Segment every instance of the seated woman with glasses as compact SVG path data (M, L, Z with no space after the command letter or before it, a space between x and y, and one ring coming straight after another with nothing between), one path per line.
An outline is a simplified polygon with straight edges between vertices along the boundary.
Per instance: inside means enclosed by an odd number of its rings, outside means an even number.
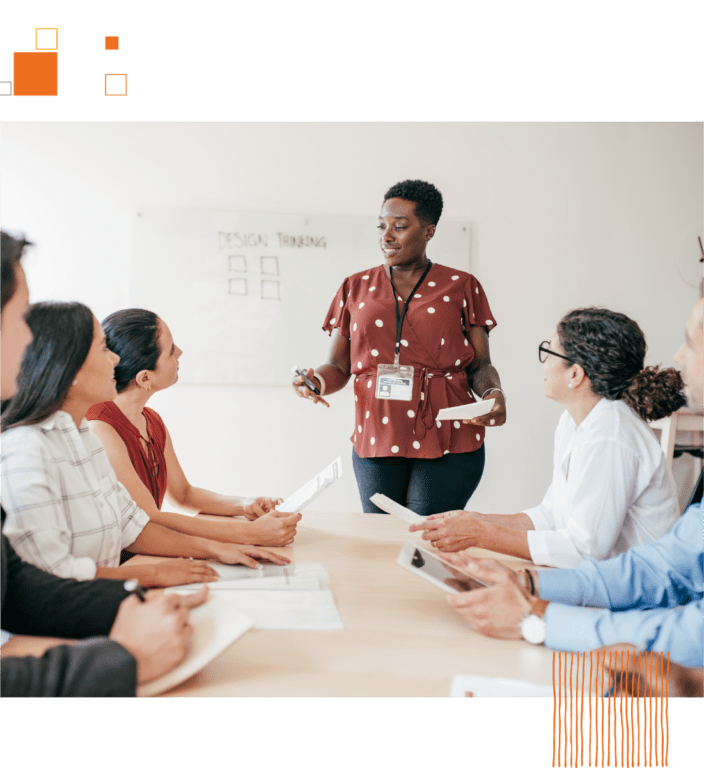
M680 516L675 482L659 443L645 422L666 417L685 404L682 376L673 368L644 367L646 341L638 324L623 314L600 308L572 310L560 321L551 341L539 344L539 358L545 374L544 395L565 407L555 434L552 482L540 505L517 514L501 515L459 510L433 516L408 530L423 532L423 538L442 551L453 552L475 546L531 560L537 564L569 568L586 559L602 560L618 555L633 546L652 542L668 532Z
M87 412L90 431L99 438L120 481L140 507L157 523L184 533L233 543L275 546L285 546L293 542L301 515L280 512L274 508L280 499L264 497L254 499L235 496L224 496L208 490L192 486L188 481L177 458L171 437L159 414L146 406L152 395L173 385L178 379L179 359L183 351L175 345L169 326L153 312L142 309L124 309L111 314L102 323L108 349L120 357L115 369L116 398L96 405ZM160 510L165 496L178 508L221 516L218 521Z
M114 370L119 359L106 345L104 332L88 307L82 304L45 302L31 306L25 318L34 338L25 351L14 395L2 405L2 505L8 517L3 531L20 557L44 570L66 578L138 579L143 586L166 586L218 580L218 573L203 560L260 568L259 559L283 565L290 560L260 547L239 545L181 533L156 523L135 502L118 480L98 439L90 433L85 416L90 407L116 396ZM121 551L127 549L130 553L163 556L167 560L119 567Z

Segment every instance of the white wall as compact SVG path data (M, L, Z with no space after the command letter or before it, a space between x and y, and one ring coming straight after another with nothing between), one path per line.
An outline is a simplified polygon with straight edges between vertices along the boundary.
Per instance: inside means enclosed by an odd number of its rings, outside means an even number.
M702 124L4 124L0 136L0 209L4 226L25 231L38 245L27 264L33 299L72 299L87 302L99 318L128 304L130 214L137 204L307 213L369 214L378 210L383 192L398 179L423 178L435 183L445 196L445 218L471 221L473 271L484 285L499 326L491 335L492 354L508 396L508 424L488 432L486 474L469 506L486 511L515 511L538 502L550 478L552 435L561 409L542 397L542 375L536 352L539 341L550 337L562 313L581 304L599 304L628 313L640 323L649 341L648 363L671 363L697 290L679 275L696 263L696 237L702 233ZM350 459L353 412L349 390L334 396L329 412L296 399L289 387L177 386L150 402L164 416L190 481L225 492L287 495L341 452L348 475L317 501L316 509L359 510ZM311 356L300 364L320 364L326 338L317 326L299 329L310 341ZM380 261L377 253L359 254L360 269Z

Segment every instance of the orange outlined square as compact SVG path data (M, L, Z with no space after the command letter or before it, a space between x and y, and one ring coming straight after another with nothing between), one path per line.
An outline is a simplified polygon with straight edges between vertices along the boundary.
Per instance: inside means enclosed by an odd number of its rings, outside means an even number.
M105 74L105 96L127 96L127 74Z
M14 52L14 92L16 96L58 96L58 53L45 52Z
M119 36L105 36L105 50L119 50Z
M34 27L34 51L59 51L59 27ZM39 30L43 30L49 32L53 31L56 32L56 46L53 48L39 48Z
M103 81L103 94L106 96L127 96L127 72L106 72ZM125 93L108 93L108 77L125 77Z

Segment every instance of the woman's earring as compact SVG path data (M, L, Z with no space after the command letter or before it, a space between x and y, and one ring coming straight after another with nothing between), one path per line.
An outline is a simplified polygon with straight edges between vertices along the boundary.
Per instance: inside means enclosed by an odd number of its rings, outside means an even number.
M573 388L573 384L571 381L568 385L568 388Z
M74 380L72 384L72 385L76 385L78 383L77 380Z

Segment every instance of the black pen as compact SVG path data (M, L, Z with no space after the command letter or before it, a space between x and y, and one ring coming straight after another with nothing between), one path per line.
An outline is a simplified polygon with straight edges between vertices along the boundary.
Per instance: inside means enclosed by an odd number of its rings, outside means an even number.
M141 602L145 602L145 598L146 592L144 588L140 586L138 579L134 578L124 582L124 588L127 592L131 594L135 594Z
M293 372L302 377L307 388L312 391L317 395L320 396L321 392L310 379L308 379L302 371L297 367L293 367Z

